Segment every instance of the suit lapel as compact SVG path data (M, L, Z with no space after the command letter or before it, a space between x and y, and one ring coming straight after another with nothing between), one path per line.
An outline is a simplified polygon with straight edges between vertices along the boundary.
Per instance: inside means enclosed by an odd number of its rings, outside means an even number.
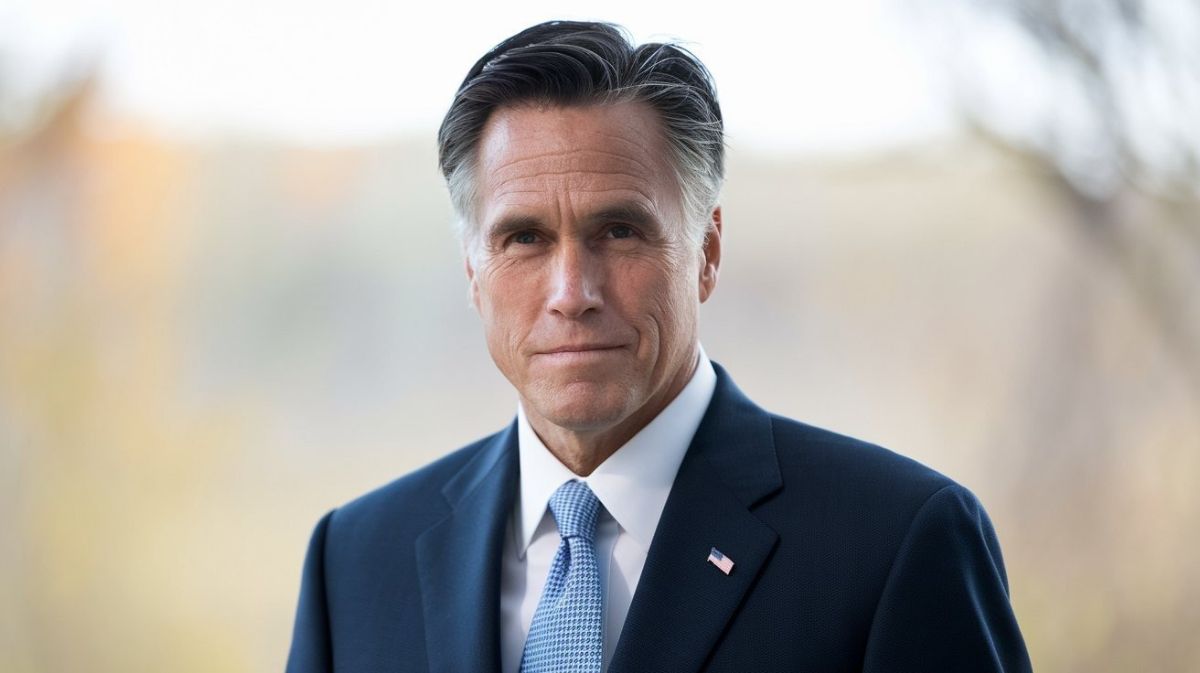
M504 532L518 482L517 436L515 424L499 434L472 459L442 490L451 511L448 516L427 530L417 539L416 548L423 607L427 653L431 673L487 672L500 670L499 629L499 583Z
M699 670L774 549L779 535L754 515L750 508L780 487L781 481L769 416L743 396L721 367L713 364L719 377L713 399L679 470L655 534L610 667L609 672L666 671L685 673ZM728 576L705 560L714 547L735 563Z

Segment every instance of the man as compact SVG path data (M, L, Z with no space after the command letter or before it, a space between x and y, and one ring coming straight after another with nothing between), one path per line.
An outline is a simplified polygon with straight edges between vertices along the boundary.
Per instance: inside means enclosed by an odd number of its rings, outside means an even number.
M982 507L968 491L936 472L878 447L772 415L753 405L699 347L698 308L715 290L721 259L722 118L709 73L690 53L666 44L631 45L612 25L550 21L518 33L478 60L460 88L439 132L440 160L459 219L471 299L481 315L490 354L519 396L517 419L507 428L331 512L318 523L308 552L288 669L291 673L408 671L533 673L537 671L683 672L856 671L1029 671L1030 665L1009 601L1007 581L996 536Z

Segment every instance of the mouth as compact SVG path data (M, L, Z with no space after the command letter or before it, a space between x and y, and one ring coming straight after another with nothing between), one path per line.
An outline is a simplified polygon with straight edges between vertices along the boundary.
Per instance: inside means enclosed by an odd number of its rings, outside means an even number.
M541 355L562 355L585 354L600 354L605 352L621 350L625 347L621 345L603 344L573 344L561 346L537 353Z

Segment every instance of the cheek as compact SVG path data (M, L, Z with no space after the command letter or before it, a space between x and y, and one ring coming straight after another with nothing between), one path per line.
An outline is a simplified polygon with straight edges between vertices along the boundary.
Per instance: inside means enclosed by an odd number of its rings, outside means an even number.
M504 351L517 351L531 327L539 312L536 274L515 267L511 264L501 261L482 270L477 280L480 310L489 344L497 355Z
M624 285L629 307L634 307L635 315L629 317L642 324L639 329L645 338L660 345L678 338L681 332L686 333L692 329L694 308L693 304L697 301L698 283L685 268L686 264L669 264L661 262L654 267L626 271L625 278L636 281Z
M681 255L671 269L669 278L665 281L667 289L664 293L667 313L663 316L664 322L663 328L667 338L671 340L688 341L696 339L696 323L699 304L699 267L695 258Z
M513 277L511 261L500 258L487 258L479 265L476 277L476 285L483 300L489 303L495 303L504 298L507 285L511 285Z

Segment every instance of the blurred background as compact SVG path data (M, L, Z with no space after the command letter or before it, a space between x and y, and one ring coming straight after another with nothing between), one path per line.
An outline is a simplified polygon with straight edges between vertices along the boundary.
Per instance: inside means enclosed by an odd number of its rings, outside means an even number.
M884 445L940 469L977 492L992 514L1004 548L1015 607L1037 671L1200 671L1200 152L1200 5L1191 0L880 0L720 5L610 1L603 8L563 2L409 7L397 2L85 2L9 0L0 8L0 670L12 673L283 670L307 537L323 512L509 422L516 398L489 360L466 288L435 157L434 131L467 67L497 41L548 17L622 22L638 40L682 38L713 70L730 132L724 264L719 292L702 310L703 345L762 406Z

